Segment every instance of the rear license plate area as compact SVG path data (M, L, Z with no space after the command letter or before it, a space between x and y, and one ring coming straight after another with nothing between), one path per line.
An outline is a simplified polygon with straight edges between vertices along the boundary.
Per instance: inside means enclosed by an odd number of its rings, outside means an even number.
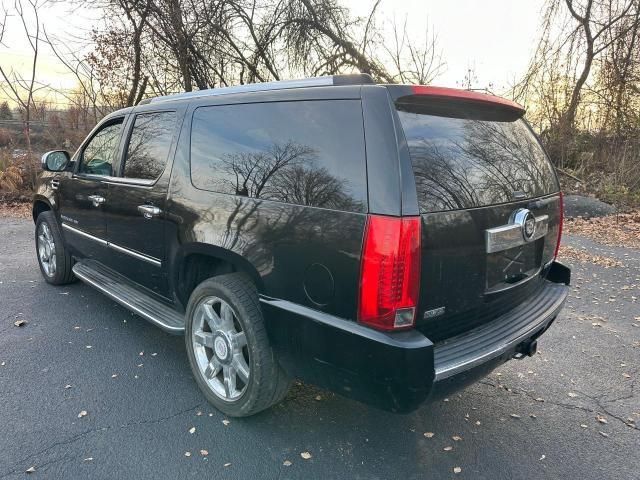
M537 274L540 268L542 253L542 242L538 241L533 242L506 250L498 252L487 254L486 275L486 289L488 293L497 289L507 288L518 284Z

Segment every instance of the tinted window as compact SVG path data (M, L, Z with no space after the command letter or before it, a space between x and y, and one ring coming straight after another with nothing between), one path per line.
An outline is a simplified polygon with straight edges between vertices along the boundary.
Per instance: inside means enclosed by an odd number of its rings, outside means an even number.
M361 107L359 100L341 100L337 101L306 101L216 106L199 108L194 112L191 139L191 174L193 184L198 188L225 193L297 204L351 211L364 211L366 203L365 157Z
M79 172L82 173L108 176L112 174L112 165L116 156L122 128L122 118L98 131L85 147L79 167Z
M124 169L124 176L130 178L147 179L152 180L158 178L164 169L171 145L176 123L176 112L160 112L162 113L137 114L128 146Z
M439 111L439 115L432 114L423 107L399 105L398 112L408 143L414 172L421 212L429 212L470 208L510 202L520 198L532 198L555 192L559 189L553 168L535 137L523 120L499 121L494 114L490 120L476 113L465 116L463 110L445 112Z

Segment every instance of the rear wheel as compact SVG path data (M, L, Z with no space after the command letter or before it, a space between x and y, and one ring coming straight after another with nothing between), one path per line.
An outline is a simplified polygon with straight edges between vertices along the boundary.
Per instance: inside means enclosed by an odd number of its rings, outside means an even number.
M289 380L279 365L267 336L256 290L248 278L242 274L234 273L212 278L201 283L192 293L187 307L185 340L191 368L198 384L210 403L226 414L232 416L249 416L267 408L278 402L285 396L289 386Z
M36 222L36 230L35 237L37 257L41 272L47 282L54 285L63 285L75 281L75 277L72 271L73 259L65 247L58 223L52 211L45 211L38 216Z

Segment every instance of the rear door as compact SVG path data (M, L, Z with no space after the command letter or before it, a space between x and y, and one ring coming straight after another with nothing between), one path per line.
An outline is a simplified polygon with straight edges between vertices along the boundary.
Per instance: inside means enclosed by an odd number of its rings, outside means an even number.
M414 177L419 211L422 218L422 263L420 308L416 324L432 341L441 341L489 321L520 303L542 286L546 266L553 260L558 234L560 205L559 188L554 169L535 136L521 117L522 112L504 106L417 95L394 96L397 117L404 133Z
M65 240L76 256L103 260L106 255L106 222L104 212L104 207L108 194L108 181L119 153L124 117L117 117L105 121L80 148L76 159L77 165L73 175L61 176L58 188L59 209Z
M109 179L109 197L104 207L107 225L107 238L111 255L107 263L112 268L139 284L162 296L167 296L168 286L164 267L165 253L165 228L166 216L165 207L170 171L169 162L178 129L178 115L176 111L156 111L136 114L131 123L121 163L116 167L116 175Z

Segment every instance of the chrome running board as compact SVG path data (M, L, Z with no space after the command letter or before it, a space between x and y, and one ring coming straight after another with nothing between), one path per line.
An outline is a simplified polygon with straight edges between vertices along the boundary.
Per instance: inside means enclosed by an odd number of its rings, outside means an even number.
M152 297L141 288L123 276L106 267L98 262L90 260L80 260L73 267L73 272L79 279L98 290L116 302L166 331L173 334L183 334L185 327L184 315L177 312L168 305Z

